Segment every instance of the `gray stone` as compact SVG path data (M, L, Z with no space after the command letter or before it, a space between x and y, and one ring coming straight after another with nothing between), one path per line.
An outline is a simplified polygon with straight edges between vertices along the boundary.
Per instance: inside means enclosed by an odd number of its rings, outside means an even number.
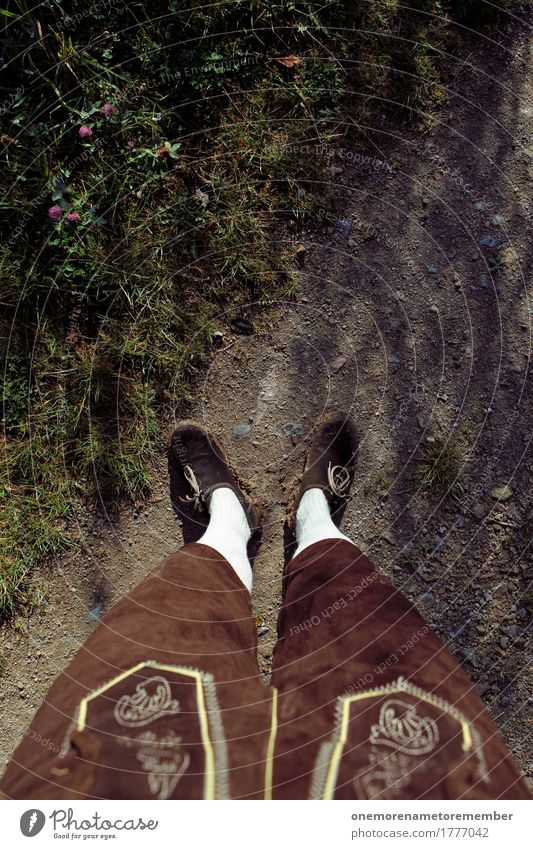
M340 218L337 225L339 230L345 234L350 233L352 226L350 219Z
M386 540L389 544L394 545L396 545L396 538L392 531L388 530L381 535L382 539Z
M252 427L248 424L243 424L235 427L233 431L233 435L237 438L242 438L248 436L251 432Z
M508 518L513 521L520 523L521 521L521 517L520 513L515 504L511 504L508 508Z
M102 605L98 604L89 611L87 618L87 622L99 622L103 614L103 609Z
M472 513L476 519L481 519L485 517L486 513L485 506L480 502L478 502L473 505L472 509Z
M295 435L303 435L303 428L302 424L298 423L288 423L282 427L282 434L287 437Z
M336 374L345 366L347 362L347 358L341 355L335 358L330 364L330 370L332 374Z

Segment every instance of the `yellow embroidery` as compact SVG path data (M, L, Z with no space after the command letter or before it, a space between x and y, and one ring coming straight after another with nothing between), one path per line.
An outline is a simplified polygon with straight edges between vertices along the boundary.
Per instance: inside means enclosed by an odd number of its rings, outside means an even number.
M277 688L273 688L272 703L271 728L268 742L265 769L265 783L264 800L272 800L273 766L274 752L278 726L277 715L277 710L278 692Z

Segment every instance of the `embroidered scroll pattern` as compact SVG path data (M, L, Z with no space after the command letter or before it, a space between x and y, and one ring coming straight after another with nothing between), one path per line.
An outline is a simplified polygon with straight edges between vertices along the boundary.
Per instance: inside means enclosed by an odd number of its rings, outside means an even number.
M178 783L190 764L190 755L182 748L182 738L173 731L167 733L159 737L155 732L147 730L133 738L123 738L118 741L123 745L129 747L135 747L137 759L140 763L143 770L147 772L148 785L152 796L162 800L169 799L172 795Z
M402 788L409 784L410 778L409 772L410 762L409 756L395 752L389 752L384 758L382 753L370 750L368 759L369 769L364 774L353 779L353 785L358 798L373 799L393 799L398 797Z
M421 755L432 751L439 740L438 728L436 722L428 716L419 716L414 705L399 699L388 699L381 707L378 723L371 726L369 741L372 744L389 746L395 750L411 755Z
M421 716L417 713L416 706L400 699L388 699L381 707L377 724L371 726L369 737L370 748L368 762L369 766L367 771L353 780L354 787L363 798L395 798L403 787L408 784L413 767L410 758L426 756L434 749L439 740L438 724L430 716ZM379 747L388 747L394 751L385 754Z
M193 753L184 748L182 737L178 735L182 722L190 737L190 724L198 722L197 730L204 754L203 799L230 799L227 743L214 676L210 673L190 667L162 664L153 660L146 660L135 665L90 692L80 700L75 721L70 725L63 744L66 753L70 750L72 730L83 732L88 726L90 734L108 733L106 714L110 710L116 723L124 728L141 729L165 716L176 717L170 724L171 730L149 729L145 728L136 735L128 736L114 735L118 745L135 747L135 757L146 772L151 793L159 799L169 798L193 761ZM172 695L177 691L170 688L181 687L181 677L186 679L188 686L179 700ZM126 681L126 690L113 699L112 690ZM135 676L149 669L149 677L142 679L134 686ZM92 705L96 705L96 715L89 716ZM105 694L105 703L96 701Z
M333 799L344 749L350 733L355 747L354 731L350 731L350 710L353 703L369 699L383 699L377 719L370 726L366 740L361 736L357 745L368 748L368 764L350 780L356 792L356 798L396 798L411 779L413 770L420 768L434 751L441 738L437 721L425 712L424 703L436 709L440 714L456 721L462 732L461 753L472 753L477 761L476 774L480 780L489 783L481 738L477 730L456 707L437 695L426 691L399 675L397 680L357 694L338 698L335 711L335 724L331 738L320 745L312 775L309 798L314 799ZM418 700L415 705L408 697Z
M177 714L180 710L179 701L172 698L170 686L166 678L158 674L136 685L135 692L131 695L124 694L115 705L114 716L118 724L131 728L144 726L165 715Z

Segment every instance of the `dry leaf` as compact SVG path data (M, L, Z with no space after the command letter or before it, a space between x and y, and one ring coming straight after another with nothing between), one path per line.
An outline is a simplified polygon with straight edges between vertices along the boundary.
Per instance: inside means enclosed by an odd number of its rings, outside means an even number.
M194 195L200 202L203 208L207 207L210 199L208 194L199 188L197 188L194 193Z
M216 221L215 220L211 220L203 229L200 236L204 237L209 235L217 229L218 225Z
M277 62L285 67L291 68L301 63L302 59L296 56L292 55L290 56L276 58L275 62Z
M300 267L304 267L306 252L306 245L300 244L296 246L294 253L295 260L296 260Z

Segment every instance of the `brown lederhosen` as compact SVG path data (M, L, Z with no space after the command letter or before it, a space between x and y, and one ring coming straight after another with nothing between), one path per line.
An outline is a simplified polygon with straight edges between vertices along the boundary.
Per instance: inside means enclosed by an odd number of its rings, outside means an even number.
M214 549L195 542L171 555L108 613L52 687L7 768L0 785L4 796L15 798L260 798L519 799L531 796L472 683L409 601L378 573L357 547L343 540L324 540L309 547L288 565L270 688L261 683L256 654L256 634L249 594L231 567Z

